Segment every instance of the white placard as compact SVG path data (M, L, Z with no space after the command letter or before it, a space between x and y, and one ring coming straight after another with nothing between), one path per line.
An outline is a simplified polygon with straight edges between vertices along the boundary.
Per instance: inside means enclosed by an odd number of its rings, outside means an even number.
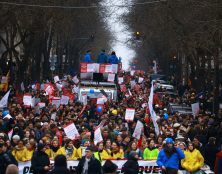
M113 74L109 73L108 76L108 77L107 81L110 82L114 82L115 78L115 74Z
M32 96L30 95L24 95L23 98L23 104L27 106L31 106L32 104Z
M143 123L142 122L138 120L133 134L132 136L136 138L138 141L140 138L142 133L143 127Z
M138 82L138 83L142 83L144 79L145 78L139 77Z
M98 145L96 144L103 141L103 140L100 127L98 127L94 132L94 145Z
M55 120L54 121L56 120L56 116L57 116L56 112L53 112L51 115L51 120Z
M52 105L56 105L56 107L57 109L60 105L60 99L52 99Z
M105 67L105 73L112 73L112 64L106 64Z
M135 109L133 108L127 108L125 112L125 120L132 121L134 120L135 113Z
M79 80L76 75L75 77L74 75L73 79L72 79L75 84L78 84L79 82Z
M38 104L38 105L40 109L45 107L47 105L45 103L41 102L39 103Z
M196 116L198 115L200 110L199 103L193 103L195 104L191 104L192 110L193 115Z
M131 81L130 82L131 89L133 89L136 84L137 83L133 80Z
M54 76L54 82L56 83L60 81L59 76Z
M80 136L77 129L76 128L75 124L73 123L70 124L64 127L64 131L69 139L73 140L79 137Z
M131 76L134 76L135 72L135 70L131 70L130 73Z
M69 97L64 95L61 96L60 104L63 105L68 105L69 101Z
M123 77L118 77L118 84L122 84L124 81Z

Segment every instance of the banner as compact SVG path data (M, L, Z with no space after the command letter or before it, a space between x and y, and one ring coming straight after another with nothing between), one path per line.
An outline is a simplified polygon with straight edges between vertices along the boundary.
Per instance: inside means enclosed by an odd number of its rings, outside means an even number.
M143 123L142 122L138 120L133 134L132 136L136 138L138 141L140 139L143 128Z
M64 127L64 131L69 139L73 140L79 137L80 136L78 131L74 123L70 123L72 124L69 124Z
M0 108L2 108L7 107L8 103L8 98L10 93L10 89L3 97L0 101Z
M107 81L110 82L114 82L115 78L115 74L110 73L109 72Z
M134 120L135 110L134 108L126 108L125 115L125 120L129 121L133 121Z
M103 137L102 136L100 127L98 127L94 132L94 145L98 145L96 144L99 143L103 141Z
M155 131L156 134L159 135L159 128L157 122L156 123L157 118L156 114L153 108L153 94L154 94L153 90L154 86L153 88L153 83L152 81L152 86L151 87L149 99L148 104L151 117L152 121L154 125Z
M139 173L137 174L160 174L162 173L157 165L155 160L150 161L142 160L138 160L139 166ZM19 174L32 174L33 172L33 170L31 168L31 161L26 161L28 162L19 162L18 165L19 170ZM122 168L124 164L125 164L127 160L112 160L112 162L118 166L117 173L119 174L123 174ZM69 170L71 171L75 171L75 169L78 165L79 161L78 160L75 160L71 161L67 161L67 165ZM55 161L50 161L53 166L54 162ZM104 165L105 161L102 161L102 165Z

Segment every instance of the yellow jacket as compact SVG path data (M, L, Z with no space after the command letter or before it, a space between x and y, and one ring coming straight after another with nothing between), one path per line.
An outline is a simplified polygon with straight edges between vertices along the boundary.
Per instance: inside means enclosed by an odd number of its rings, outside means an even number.
M61 150L61 148L60 148L55 152L51 149L46 149L45 153L49 156L50 160L52 160L58 155L63 154Z
M67 160L76 160L77 158L75 156L75 147L73 150L72 154L69 156L67 156L65 147L61 147L60 149L61 155L62 153L65 157L66 155Z
M28 150L27 148L26 156L26 160L31 160L32 156L33 156L34 150Z
M110 159L111 157L106 150L101 151L103 152L94 152L94 157L100 161L103 160Z
M80 146L77 150L77 148L74 148L74 156L77 160L78 159L82 158L82 148Z
M122 149L120 149L119 152L115 153L111 153L111 159L120 159L118 158L123 159L124 157L124 153Z
M14 148L12 151L12 154L18 162L21 161L22 162L27 161L27 148L25 147L21 149Z
M198 170L202 167L204 163L204 159L200 152L198 151L200 150L195 149L191 152L188 150L184 151L185 155L185 157L182 161L181 159L181 164L184 169L190 172L193 172Z

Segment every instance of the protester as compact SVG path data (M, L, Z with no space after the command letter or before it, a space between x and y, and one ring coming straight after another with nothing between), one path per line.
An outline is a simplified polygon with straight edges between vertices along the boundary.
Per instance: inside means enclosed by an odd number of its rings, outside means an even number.
M91 57L91 50L87 50L86 55L85 53L83 62L87 63L91 63L92 62Z
M117 57L115 52L113 50L109 58L108 59L108 63L114 64L118 64L119 62L119 61L118 57Z
M33 170L33 174L44 174L48 173L51 168L49 158L47 154L45 152L45 145L41 143L40 142L37 146L37 150L35 151L31 160L31 165Z
M77 167L77 174L102 174L102 170L101 166L100 161L95 158L94 159L93 152L94 151L93 147L89 146L90 147L87 147L85 151L86 155L81 158Z
M179 167L180 160L184 158L185 156L182 150L174 147L174 143L172 139L171 138L167 138L166 140L166 144L161 151L160 151L158 155L157 162L158 166L161 167L163 174L177 174Z
M190 174L200 174L200 169L203 165L204 163L204 159L200 152L198 151L200 150L195 149L193 143L189 142L191 143L188 143L188 147L186 151L183 153L185 153L185 157L181 162L182 167L188 172L185 173Z
M110 160L106 160L106 161L103 166L102 168L103 172L103 174L116 174L118 166L115 164Z
M100 53L97 58L97 63L107 63L108 61L108 57L105 52L105 49L102 49Z
M7 166L6 173L4 174L19 174L19 170L17 166L13 164L11 164Z
M123 169L122 169L124 173L125 174L138 174L139 172L139 168L138 159L139 157L137 152L133 151L132 150L129 154L129 156L127 162L123 165Z
M154 147L155 143L153 139L149 139L151 140L148 140L148 147L144 150L143 155L143 159L146 160L153 160L157 159L159 152L159 151L155 146Z
M52 171L48 172L48 174L72 174L72 172L70 172L67 168L67 161L66 156L62 155L57 155L54 160L54 167Z

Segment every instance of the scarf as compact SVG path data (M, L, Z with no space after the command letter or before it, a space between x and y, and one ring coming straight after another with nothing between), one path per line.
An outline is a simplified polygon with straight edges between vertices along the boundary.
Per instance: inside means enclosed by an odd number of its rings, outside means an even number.
M91 159L85 158L85 162L83 168L83 170L82 174L88 174L88 164L90 160Z
M73 151L73 147L67 147L66 150L66 156L68 156L68 157L72 155Z
M57 152L59 148L59 146L57 147L51 146L51 148L53 152Z

